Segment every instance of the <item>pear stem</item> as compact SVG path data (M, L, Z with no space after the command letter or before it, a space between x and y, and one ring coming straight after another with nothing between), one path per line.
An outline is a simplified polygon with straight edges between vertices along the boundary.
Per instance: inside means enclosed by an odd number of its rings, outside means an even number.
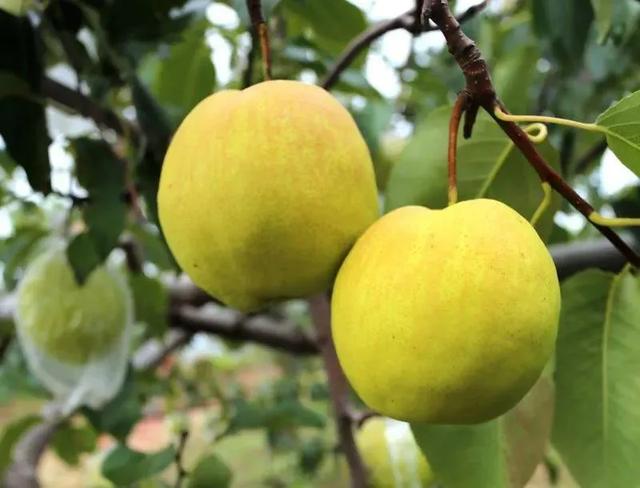
M259 40L262 58L263 75L265 80L272 80L271 69L271 54L269 34L268 28L262 13L262 9L261 0L247 0L247 7L256 36Z
M458 201L457 180L457 141L460 123L462 116L465 111L467 105L468 95L464 90L458 96L451 114L449 129L448 150L448 206L454 205Z

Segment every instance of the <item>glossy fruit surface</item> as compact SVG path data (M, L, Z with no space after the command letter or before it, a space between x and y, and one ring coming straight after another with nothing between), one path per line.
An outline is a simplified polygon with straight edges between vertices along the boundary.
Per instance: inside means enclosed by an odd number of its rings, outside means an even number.
M500 415L515 405L534 384L551 355L556 337L560 306L560 290L554 264L547 249L530 224L512 209L495 200L479 199L459 203L443 210L433 210L413 206L400 208L384 216L367 230L350 252L337 277L332 300L333 335L341 365L355 390L369 407L387 416L407 421L453 424L482 422Z
M426 459L417 446L409 425L407 423L380 417L373 417L367 421L358 432L356 438L357 444L368 472L370 488L426 488L432 485L433 475Z
M168 243L179 264L199 286L232 307L247 311L256 309L276 300L306 296L329 288L341 262L357 238L378 216L378 202L372 163L365 143L348 111L327 92L320 88L293 81L267 81L241 91L229 90L214 94L196 106L177 130L164 161L158 197L160 221Z

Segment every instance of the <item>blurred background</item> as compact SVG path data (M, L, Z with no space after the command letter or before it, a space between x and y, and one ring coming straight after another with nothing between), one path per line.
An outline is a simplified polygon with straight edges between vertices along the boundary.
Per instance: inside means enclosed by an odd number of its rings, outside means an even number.
M52 234L78 240L76 259L91 267L109 254L127 268L136 307L136 326L131 370L121 394L105 409L76 415L57 432L39 467L44 487L111 486L99 475L100 463L116 439L128 438L130 448L148 453L174 442L188 430L184 459L191 464L213 447L233 475L233 487L347 486L345 463L338 453L325 374L313 344L308 307L304 301L282 304L256 317L245 317L214 302L178 273L156 223L155 195L162 157L174 128L195 104L212 92L261 82L260 55L252 36L244 1L67 0L31 1L0 0L0 83L0 356L0 472L8 466L11 447L26 429L35 424L48 394L29 372L13 331L12 294L26 267ZM620 1L604 27L588 0L491 0L487 8L464 23L464 31L478 43L490 66L499 95L512 113L542 113L591 123L616 100L640 87L640 1ZM446 190L445 182L432 183L425 159L443 161L444 153L428 144L439 107L451 105L464 81L438 31L416 34L397 28L374 42L344 71L331 91L353 114L372 153L382 205L389 208L409 203L441 206ZM412 10L413 0L263 0L263 7L271 35L274 77L320 84L350 41L369 27ZM550 157L574 188L605 215L640 216L640 181L604 145L601 135L550 126ZM550 246L598 239L598 232L564 202L557 201L544 228ZM529 486L572 486L562 475L541 465ZM249 321L249 331L279 329L285 338L267 343L235 328ZM139 486L161 486L175 477L174 466L152 479L136 482ZM95 253L82 246L79 236L101 241ZM462 0L451 2L460 14L478 1ZM520 189L493 189L508 200ZM535 174L526 174L524 183L535 180Z

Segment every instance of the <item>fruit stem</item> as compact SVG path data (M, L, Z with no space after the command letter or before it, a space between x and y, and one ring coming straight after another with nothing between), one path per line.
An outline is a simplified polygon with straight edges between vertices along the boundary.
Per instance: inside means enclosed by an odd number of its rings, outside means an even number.
M262 13L262 9L261 0L247 0L247 6L253 27L260 44L262 59L263 76L265 80L269 80L272 78L271 73L271 54L268 28Z
M572 120L548 116L532 115L514 115L505 113L497 104L494 110L495 116L502 121L519 123L524 122L530 122L561 125L578 129L594 132L606 133L606 130L596 124L579 122Z
M458 201L457 180L457 142L460 123L462 116L466 109L467 105L468 97L467 93L463 91L459 94L452 111L450 120L448 146L448 206L454 205Z

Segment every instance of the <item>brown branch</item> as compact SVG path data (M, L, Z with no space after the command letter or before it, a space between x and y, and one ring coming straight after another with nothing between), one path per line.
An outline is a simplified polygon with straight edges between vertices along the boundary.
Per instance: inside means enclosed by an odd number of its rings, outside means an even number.
M264 79L269 81L271 78L271 53L268 28L262 13L262 9L261 0L247 0L247 6L256 37L259 41L261 50Z
M342 73L357 57L360 53L374 41L386 33L396 29L404 28L411 31L415 27L414 18L414 9L395 18L388 20L379 22L357 36L348 44L334 65L321 83L322 88L329 90L337 83Z
M246 65L243 71L242 76L242 87L243 89L248 87L252 84L254 65L256 54L256 45L258 42L256 34L253 32L251 32L251 44L249 50L247 54Z
M312 319L315 327L320 349L328 379L330 395L334 410L340 446L346 458L350 471L352 488L365 488L367 479L366 470L355 441L353 430L353 420L347 397L349 390L347 381L340 366L332 339L331 333L329 300L323 294L309 300Z
M232 340L255 343L298 355L308 355L317 353L318 347L316 340L283 319L275 319L267 315L259 315L248 317L228 309L217 308L198 308L187 305L173 308L170 314L170 322L172 327L191 333L203 332L212 334Z
M184 452L188 438L189 434L189 430L182 430L179 437L175 457L175 463L177 471L177 475L176 479L175 488L181 488L185 479L188 474L184 466L183 462L183 458Z
M577 159L573 172L576 174L582 173L593 161L599 157L601 157L608 147L606 139L603 139L589 149Z
M422 25L416 19L418 10L415 8L389 20L379 22L357 36L347 45L335 64L329 71L325 78L321 83L322 88L329 90L337 83L341 75L363 50L369 46L374 41L388 32L398 29L404 29L413 34L416 34L438 30L436 26L425 23ZM486 6L486 2L481 3L468 9L458 17L458 22L463 23L472 18ZM417 7L421 4L418 2Z
M20 440L13 450L12 461L6 472L3 485L7 488L39 488L37 469L40 459L52 437L64 420L59 414L53 414L48 418L46 418L40 423L31 428Z
M54 102L83 116L93 120L98 126L108 128L113 130L120 135L124 135L126 130L134 132L132 127L125 128L123 121L113 111L104 108L99 105L93 100L80 92L70 88L48 77L44 77L42 83L42 89L45 96Z
M538 173L542 181L547 182L577 210L588 219L594 210L592 206L578 195L560 175L550 167L521 128L515 123L498 120L494 112L496 106L506 110L497 97L486 63L480 51L472 40L464 34L457 19L451 12L447 0L426 0L422 10L438 27L444 35L449 50L462 70L466 80L466 91L469 97L469 109L483 108L493 117ZM609 228L591 223L635 266L640 266L640 256Z

